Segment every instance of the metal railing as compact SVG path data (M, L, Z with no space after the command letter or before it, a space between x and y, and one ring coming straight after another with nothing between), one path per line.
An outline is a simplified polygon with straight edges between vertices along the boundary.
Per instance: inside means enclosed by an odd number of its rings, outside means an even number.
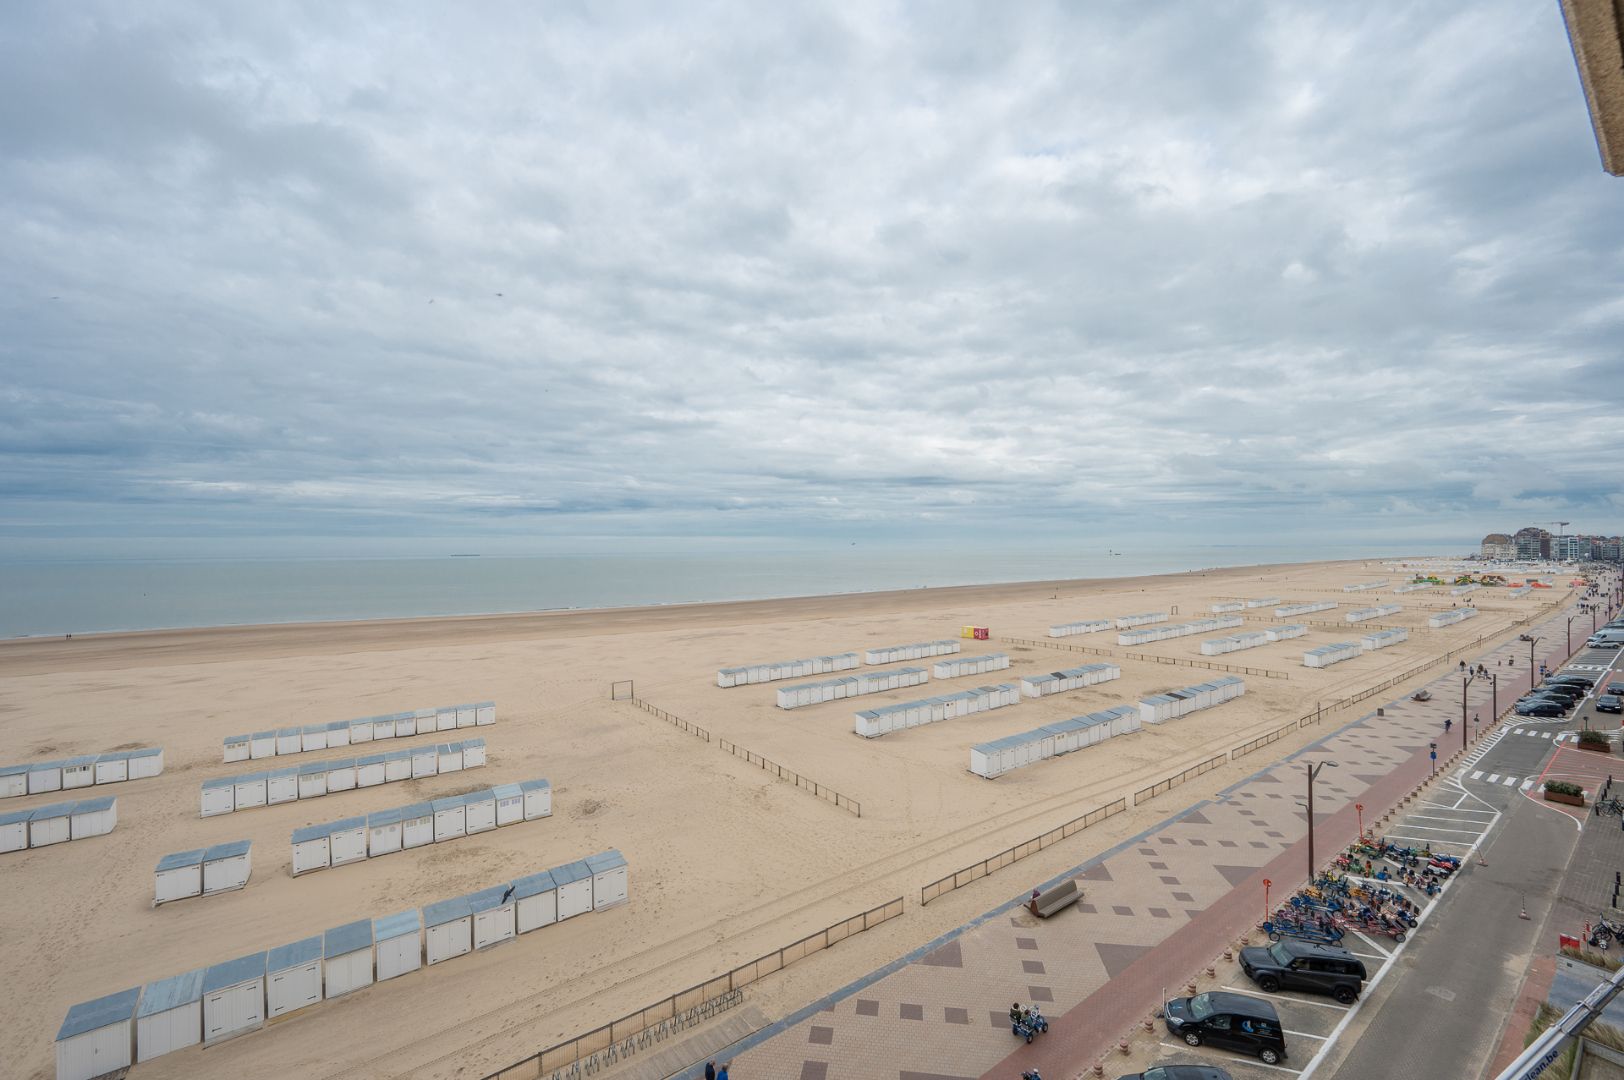
M861 818L862 814L860 803L832 789L723 738L718 738L720 748L765 770L774 773L781 779L794 783L797 787L808 791Z
M1281 679L1291 679L1289 673L1275 670L1176 657L1169 657L1133 652L1119 652L1115 650L1062 643L1054 640L1035 640L1007 636L998 638L1004 643L1060 650L1114 658L1119 657L1162 664L1198 668Z
M1280 727L1269 733L1241 744L1231 749L1229 753L1231 760L1235 760L1271 743L1276 741L1299 729L1300 722L1295 720Z
M539 1077L606 1050L652 1026L712 1000L734 992L811 955L903 914L905 900L900 896L881 905L842 920L780 948L607 1024L545 1049L486 1076L482 1080L516 1080Z
M641 699L633 697L629 699L632 704L657 717L668 722L690 734L702 739L709 744L712 740L710 732L704 729Z
M1052 844L1125 810L1127 806L1124 799L1117 799L1045 832L927 884L921 888L921 906L945 894L984 877L1040 851Z
M1226 752L1209 758L1158 782L1135 792L1133 801L1133 805L1137 806L1195 777L1218 767L1228 761L1230 755Z

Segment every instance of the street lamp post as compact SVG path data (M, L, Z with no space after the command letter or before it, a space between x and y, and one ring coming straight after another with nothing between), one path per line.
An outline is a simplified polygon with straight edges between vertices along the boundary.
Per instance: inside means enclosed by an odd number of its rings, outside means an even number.
M1519 636L1519 640L1528 642L1530 659L1529 664L1531 689L1538 685L1538 674L1534 664L1534 645L1543 638L1533 635L1524 634Z
M1498 722L1498 703L1497 680L1497 672L1491 675L1492 705L1491 720L1491 724Z
M1307 791L1308 845L1308 879L1311 884L1315 876L1317 865L1315 857L1315 819L1313 797L1313 783L1320 771L1327 765L1338 767L1337 762L1328 761L1317 764L1305 763Z
M1356 804L1356 813L1358 817L1358 837L1361 843L1365 837L1362 821L1363 804Z
M1475 677L1475 671L1464 676L1462 685L1461 714L1463 752L1467 747L1467 696L1468 686Z

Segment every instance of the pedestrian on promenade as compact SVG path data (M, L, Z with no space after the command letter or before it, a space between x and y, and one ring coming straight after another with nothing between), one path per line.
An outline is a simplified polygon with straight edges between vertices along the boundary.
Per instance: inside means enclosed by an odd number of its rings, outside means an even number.
M729 1080L729 1075L731 1062L725 1062L717 1073L717 1080Z
M708 1061L705 1068L705 1080L716 1080L717 1075L714 1061Z

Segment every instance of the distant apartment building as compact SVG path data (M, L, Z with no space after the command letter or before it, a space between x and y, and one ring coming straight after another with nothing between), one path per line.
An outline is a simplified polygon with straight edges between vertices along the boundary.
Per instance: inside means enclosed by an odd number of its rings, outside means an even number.
M1574 561L1582 558L1581 547L1589 547L1577 536L1559 536L1550 539L1550 552L1553 559L1564 561Z
M1518 559L1531 560L1551 559L1552 555L1552 538L1548 531L1534 526L1528 526L1519 530L1512 538Z
M1517 547L1509 535L1498 533L1492 533L1484 537L1481 544L1481 554L1484 559L1491 560L1508 560L1517 558Z
M1617 562L1624 561L1624 540L1618 537L1604 538L1593 544L1593 552L1592 557L1603 561Z

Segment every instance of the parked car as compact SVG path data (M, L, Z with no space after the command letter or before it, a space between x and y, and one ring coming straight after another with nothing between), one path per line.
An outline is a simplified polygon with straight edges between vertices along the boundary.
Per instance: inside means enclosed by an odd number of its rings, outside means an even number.
M1566 705L1554 699L1520 700L1514 708L1515 713L1521 716L1544 717L1552 718L1565 716L1569 710Z
M1579 686L1587 689L1594 688L1595 680L1581 674L1562 672L1547 677L1546 682L1564 683Z
M1608 694L1624 696L1624 683L1608 683L1604 691Z
M1231 1074L1217 1067L1198 1065L1167 1065L1152 1067L1141 1073L1126 1074L1118 1080L1232 1080Z
M1596 697L1595 708L1599 712L1624 713L1624 699L1617 695L1606 694Z
M1164 1020L1169 1032L1191 1046L1210 1045L1256 1055L1266 1064L1276 1064L1287 1056L1283 1029L1274 1006L1268 1001L1239 994L1212 991L1185 998L1171 999L1165 1005Z
M1546 681L1535 688L1535 692L1567 697L1576 700L1585 696L1587 689L1571 683L1554 681Z
M1286 938L1264 947L1242 948L1240 955L1242 969L1262 991L1271 993L1281 990L1294 990L1331 995L1342 1004L1352 1004L1358 997L1367 974L1364 964L1348 950L1336 946Z
M1587 647L1593 648L1610 649L1619 648L1624 642L1616 638L1592 638L1586 641Z

